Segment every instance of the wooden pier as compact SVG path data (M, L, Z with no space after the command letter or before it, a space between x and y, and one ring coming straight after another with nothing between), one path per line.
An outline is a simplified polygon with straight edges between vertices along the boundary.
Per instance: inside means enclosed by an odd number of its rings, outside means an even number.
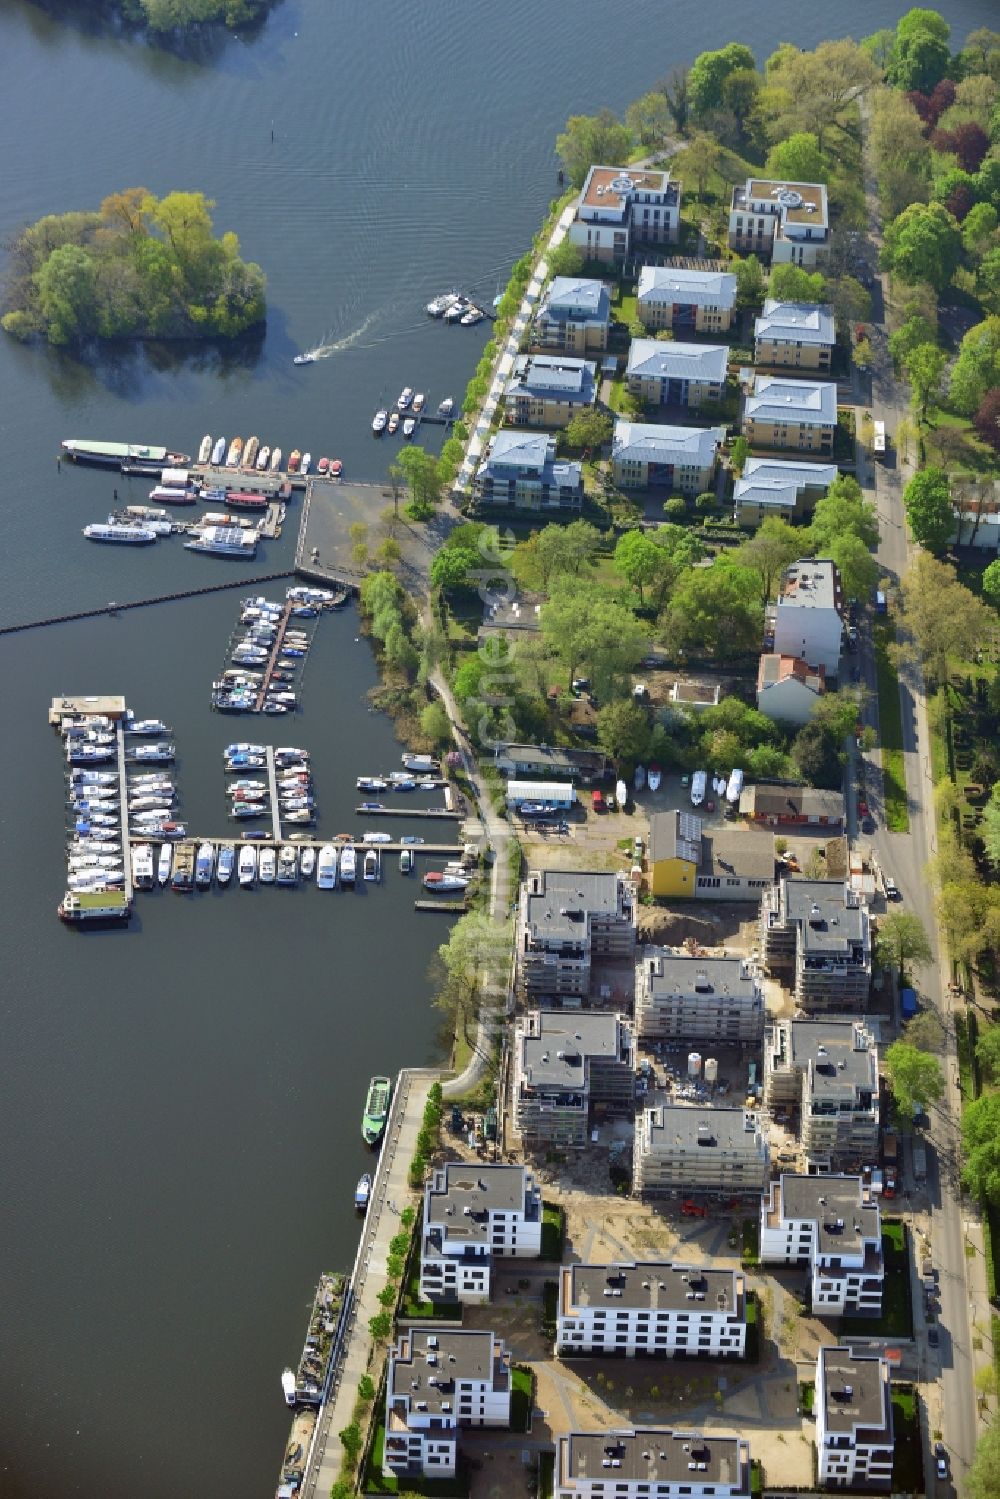
M293 607L293 601L287 600L280 617L274 645L263 673L261 684L257 697L255 712L262 712L266 696L282 645ZM269 748L269 775L272 779L272 796L277 786L274 778L273 751Z
M266 746L266 762L270 797L271 801L272 835L273 840L276 844L281 841L281 834L280 811L278 796L275 760L273 746Z
M411 818L464 820L464 814L446 808L416 809L408 807L384 807L377 808L358 805L355 810L358 815L375 817L388 816L395 816Z
M463 848L461 844L429 843L414 845L396 841L375 845L367 844L359 838L346 839L335 837L329 838L312 835L304 838L296 835L275 838L270 834L263 838L249 839L237 832L222 835L188 834L182 841L198 845L204 842L212 843L217 849L225 844L234 844L239 848L244 842L259 847L273 846L278 843L287 842L299 849L311 847L317 852L328 842L340 849L350 844L360 854L370 847L377 847L383 853L397 853L408 847L413 855L458 858L463 854ZM132 845L163 841L156 832L139 833L127 833L126 840Z
M466 900L452 901L438 901L418 899L414 903L415 911L440 912L448 914L465 913L468 909L468 904Z
M123 717L115 725L118 777L120 821L123 834L123 856L124 888L127 898L131 903L134 893L132 874L131 839L125 844L124 835L129 826L128 817L128 789L124 721Z
M220 582L126 602L111 601L102 606L0 627L0 636L51 625L74 622L164 603L184 600L231 589L255 588L265 583L295 577L295 571L288 569L237 580L230 579Z

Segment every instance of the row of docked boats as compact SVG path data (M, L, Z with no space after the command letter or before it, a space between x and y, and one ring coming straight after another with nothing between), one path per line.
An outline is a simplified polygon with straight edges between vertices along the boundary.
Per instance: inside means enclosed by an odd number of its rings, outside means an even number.
M255 434L245 441L239 435L227 443L225 436L214 439L211 434L206 434L201 441L198 454L198 465L275 474L282 472L307 476L312 469L313 459L311 452L294 449L289 454L286 468L282 469L283 452L280 447L263 444ZM319 457L316 469L317 474L327 477L340 478L344 467L339 458Z
M196 552L247 559L255 558L260 532L254 522L224 513L207 513L193 526L183 528L188 532L185 548ZM85 539L99 543L136 546L153 544L162 537L182 528L159 515L155 518L131 514L126 511L109 515L106 523L93 523L82 528Z
M288 600L284 604L261 597L242 600L238 625L230 639L227 665L220 678L212 683L211 704L217 711L229 713L256 712L279 715L292 711L298 706L296 675L312 643L309 631L302 622L318 618L320 605L308 600Z
M313 824L317 818L309 755L307 751L292 747L282 747L269 751L267 746L243 742L227 746L223 754L225 774L237 777L226 785L227 795L230 801L230 818L237 821L250 821L266 817L273 819L274 813L271 803L272 770L269 764L269 754L273 759L273 778L279 822L301 825ZM267 771L266 778L246 772Z
M399 429L406 440L413 437L419 421L425 410L426 398L423 392L415 392L407 385L401 392L393 408L378 408L371 423L373 432L377 437L383 434L394 435ZM454 417L454 399L446 396L437 406L437 417L447 422Z
M485 311L471 299L459 293L453 291L439 295L426 304L426 312L431 317L449 323L465 326L474 326L483 321L486 315Z

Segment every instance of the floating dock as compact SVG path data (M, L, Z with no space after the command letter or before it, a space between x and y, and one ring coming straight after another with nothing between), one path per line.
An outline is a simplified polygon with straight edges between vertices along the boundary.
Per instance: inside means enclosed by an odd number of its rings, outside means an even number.
M416 809L398 806L377 808L358 805L355 809L357 815L374 817L391 816L397 816L410 818L464 820L464 814L447 808Z
M280 809L278 795L276 770L273 745L266 748L266 763L269 791L272 822L272 838L276 843L281 841Z
M126 845L126 831L128 827L128 792L124 718L117 722L115 729L117 756L120 822L122 831L124 886L126 896L131 904L134 893L132 872L131 841Z
M414 902L414 910L426 912L441 912L449 914L464 913L468 910L468 904L466 900L452 901L436 901L419 899Z

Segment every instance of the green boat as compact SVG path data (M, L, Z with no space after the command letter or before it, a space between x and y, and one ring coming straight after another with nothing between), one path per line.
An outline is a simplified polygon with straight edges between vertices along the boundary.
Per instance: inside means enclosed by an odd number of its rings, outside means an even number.
M378 1145L384 1132L389 1110L392 1092L392 1078L381 1076L371 1078L366 1102L362 1128L362 1135L365 1143L372 1147Z

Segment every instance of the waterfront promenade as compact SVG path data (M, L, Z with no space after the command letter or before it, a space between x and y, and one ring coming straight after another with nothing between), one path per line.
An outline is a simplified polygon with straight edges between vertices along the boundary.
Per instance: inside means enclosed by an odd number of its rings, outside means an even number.
M340 1477L343 1453L338 1433L351 1423L360 1377L366 1373L373 1373L373 1342L367 1324L382 1308L377 1296L386 1283L386 1265L391 1239L401 1231L400 1214L412 1197L408 1184L408 1173L430 1088L442 1076L438 1069L405 1069L398 1077L392 1108L374 1176L370 1205L364 1223L352 1278L350 1307L341 1345L318 1418L314 1443L301 1493L307 1499L328 1495L334 1482Z

